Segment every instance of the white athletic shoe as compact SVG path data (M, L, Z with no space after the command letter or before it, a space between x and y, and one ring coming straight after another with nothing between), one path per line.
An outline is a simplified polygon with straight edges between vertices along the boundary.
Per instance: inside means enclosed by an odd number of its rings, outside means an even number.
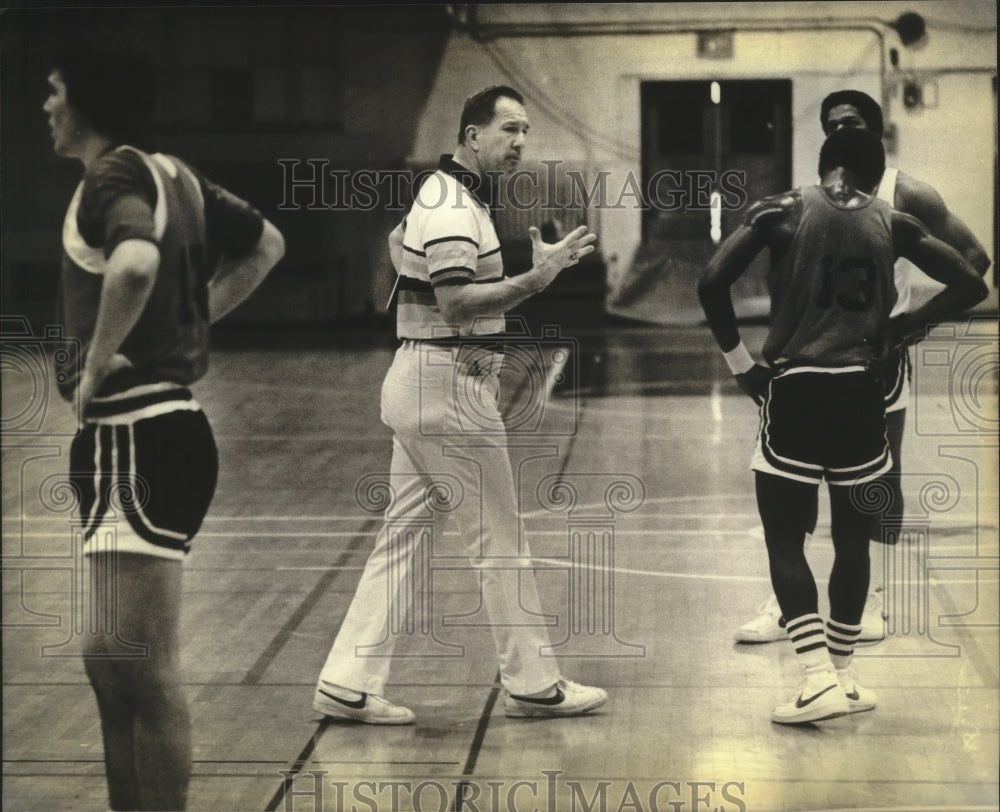
M410 709L393 704L381 697L362 692L358 700L345 699L334 693L336 687L320 680L314 693L313 708L324 716L339 719L347 719L374 725L407 725L415 722L415 715Z
M745 643L767 643L787 639L787 634L779 605L776 598L773 594L758 607L756 617L739 627L734 634L734 641Z
M836 670L838 680L847 698L850 713L854 713L873 710L877 703L877 696L875 692L860 685L858 681L852 665L847 668Z
M602 706L608 698L607 692L601 688L586 686L567 680L559 680L555 686L556 694L550 698L529 698L506 695L504 702L505 715L513 718L536 717L558 717L580 715Z
M832 666L806 675L795 696L787 702L774 708L771 718L773 722L781 724L799 724L822 721L842 716L850 712L849 702Z
M884 603L884 590L881 586L868 593L864 610L861 620L862 629L858 640L862 642L875 642L883 640L886 636L886 622L888 615Z

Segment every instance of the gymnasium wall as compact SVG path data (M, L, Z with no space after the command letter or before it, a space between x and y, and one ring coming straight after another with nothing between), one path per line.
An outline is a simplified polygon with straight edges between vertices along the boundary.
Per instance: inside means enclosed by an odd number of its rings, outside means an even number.
M186 158L261 208L287 234L288 254L259 292L228 320L264 325L381 323L379 312L393 281L384 239L401 214L384 206L308 208L309 189L299 188L288 202L288 168L278 161L299 161L296 172L309 173L308 160L326 161L323 171L400 170L434 165L440 153L453 151L461 104L469 93L487 84L510 83L524 91L532 124L525 165L545 170L544 161L559 161L559 188L570 171L590 181L607 171L612 204L629 176L641 177L640 87L643 81L690 79L791 79L793 183L812 183L822 135L818 123L819 100L834 88L856 87L888 101L888 120L896 126L894 162L936 187L994 255L996 5L978 0L891 2L575 4L518 4L467 6L307 6L5 10L0 17L0 157L3 314L27 316L36 326L52 318L62 214L80 174L78 163L54 157L44 117L46 50L56 35L102 26L147 42L162 84L155 145ZM558 230L586 219L600 234L600 267L588 268L584 295L599 300L629 275L641 238L641 218L633 197L623 197L621 206L592 206L587 210L509 212L501 221L515 265L526 258L517 237L533 222ZM906 11L918 11L928 23L926 41L907 48L890 24ZM699 57L699 32L731 32L731 57ZM925 91L923 105L910 109L902 105L903 83L915 78Z
M418 162L450 146L455 112L471 88L505 82L523 90L532 124L526 162L561 160L585 168L591 178L606 170L621 186L629 175L641 177L640 84L649 80L792 79L792 184L815 183L817 157L823 137L819 123L820 100L831 91L849 86L884 101L887 122L895 126L888 160L934 186L994 256L996 13L995 3L969 2L795 3L709 3L482 6L463 17L464 29L451 35L417 132L413 158ZM611 303L619 286L627 282L641 238L641 212L630 200L589 214L599 234ZM922 42L905 47L892 24L904 11L923 15L928 33ZM731 31L731 57L699 57L699 31ZM905 81L915 79L924 92L924 104L909 109L902 104ZM915 285L935 285L921 274ZM665 302L660 310L668 311L678 303Z
M145 44L157 68L158 110L151 142L154 149L177 154L258 207L286 236L287 254L258 291L226 321L268 325L292 323L369 323L378 309L380 293L392 271L384 251L384 236L399 215L376 207L349 207L338 202L332 181L315 196L327 206L310 209L314 193L307 185L289 190L289 176L301 179L313 171L307 160L326 161L320 172L403 168L411 150L416 124L450 28L441 6L187 7L92 9L6 9L0 16L0 82L2 154L2 270L4 316L25 316L36 328L52 320L63 214L82 171L79 162L55 156L42 107L47 95L48 52L62 37L81 31L109 31Z

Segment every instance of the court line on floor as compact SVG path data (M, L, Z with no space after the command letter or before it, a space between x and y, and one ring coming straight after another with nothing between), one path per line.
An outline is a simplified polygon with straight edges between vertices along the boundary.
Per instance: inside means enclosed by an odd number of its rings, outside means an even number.
M311 756L318 738L330 722L325 719L318 724L317 729L302 749L286 773L280 786L265 808L265 812L275 812L285 801L286 795L291 788L294 781Z
M345 571L344 567L347 563L348 557L356 552L368 539L370 534L375 528L377 521L374 517L367 521L363 527L355 533L355 538L340 554L334 563L310 591L276 634L248 671L240 683L244 685L256 685L268 667L291 637L294 632L326 592L338 574Z
M995 685L997 672L990 659L983 651L975 636L968 636L967 640L962 643L971 648L970 654L972 662L983 679L983 685ZM961 617L952 595L946 590L941 589L947 582L941 581L929 576L928 581L929 585L934 587L943 610L950 608L950 612L938 614L939 627L943 618L948 617L957 618ZM946 628L963 628L961 624L956 624L943 627ZM980 578L975 578L974 582L978 585ZM977 606L980 597L977 593Z
M205 532L197 536L202 539L239 539L247 541L284 541L288 539L318 539L353 538L356 534L347 532L267 532L245 533L221 533ZM715 529L697 530L675 529L652 529L648 530L633 530L623 531L617 534L618 540L636 537L661 537L665 540L681 537L730 537L745 538L762 543L761 538L745 530L725 530ZM552 536L566 537L567 529L562 528L557 530L533 531L530 536L537 538ZM970 544L934 547L937 551L949 549L966 549ZM23 539L39 538L50 539L49 534L24 534ZM444 537L458 537L458 533L445 533Z
M468 777L473 775L483 743L492 717L492 713L500 691L500 674L498 670L480 716L479 722L468 752L465 766L463 770L463 777ZM464 788L469 782L464 780L456 786L451 809L455 812L461 812L465 802L465 795ZM568 464L576 444L577 434L572 434L569 440L565 455L559 463L558 477L565 475ZM547 394L551 396L556 377L552 374L547 378ZM587 400L582 400L579 405L579 418L582 422L584 412L587 406Z
M301 623L330 586L337 575L345 571L346 558L365 542L370 534L375 528L378 520L372 516L355 535L355 540L340 555L327 574L321 578L275 636L241 681L240 685L257 685L267 668L291 637ZM320 721L316 730L304 746L286 774L281 784L266 807L264 812L273 812L283 804L295 778L299 774L313 752L317 739L329 723L325 719Z
M996 563L996 557L983 557L969 556L957 567L955 557L947 557L949 564L947 571L977 571L981 576L977 578L943 578L928 574L929 581L937 585L964 585L984 583L983 577L984 573L1000 573ZM636 570L616 567L612 570L616 574L679 579L754 582L770 583L770 576L730 575L642 570ZM331 572L361 572L365 569L364 565L346 565L333 568L317 565L313 566L283 566L271 568L185 568L190 572ZM262 590L257 587L237 590L201 589L185 585L185 594L224 594L228 596L243 594L291 594L291 590L285 589ZM537 572L565 571L574 567L586 569L604 569L595 565L587 567L553 559L539 559L533 561L547 563L559 561L557 565L543 568L530 568ZM65 596L65 590L54 589L30 591L32 596ZM466 564L454 567L438 568L438 572L471 570ZM475 588L449 590L450 594L475 594ZM933 558L928 561L928 568L935 571L942 571ZM826 580L817 575L816 584L825 584ZM991 562L994 566L978 566L977 562ZM984 582L992 584L992 579Z
M455 812L460 812L465 796L465 787L470 783L466 779L473 775L495 705L501 689L500 675L499 670L496 674L484 707L480 715L477 725L462 772L462 780L456 784L454 802L451 809Z
M206 518L205 524L246 522L250 523L263 522L282 523L356 521L369 511L360 511L352 514L211 516ZM653 512L642 508L634 513L637 518L664 518L687 519L722 518L757 518L759 514L756 510L736 512L701 513ZM646 500L645 505L649 505L693 501L707 501L742 499L752 500L756 497L751 493L744 494L695 495L672 497L654 497ZM17 516L6 515L3 519L3 524L29 524L52 523L69 524L64 516L47 515ZM996 529L995 518L990 517L981 522L982 517L975 513L955 514L951 518L974 524L981 529ZM561 512L537 508L521 512L522 520L551 518ZM607 511L607 506L602 502L591 502L573 506L575 511L591 509Z
M234 538L247 539L262 538L266 539L311 538L350 538L356 535L358 531L288 531L270 532L266 531L236 532L207 531L198 533L198 538ZM652 529L650 530L633 530L623 531L623 536L666 535L747 535L747 530L721 530L717 529L695 530L668 530ZM562 529L534 531L530 534L534 536L551 535L565 535L566 530ZM51 534L43 533L27 533L20 536L22 538L52 538ZM449 532L446 536L459 536L459 532ZM368 522L377 522L381 520L372 519Z
M748 512L704 513L688 513L642 512L635 514L634 521L643 521L664 519L689 521L702 520L729 519L745 521L756 519L757 514ZM264 524L270 522L281 525L296 522L338 522L347 521L356 522L364 516L360 513L352 516L318 517L237 517L223 521L234 523L243 521L249 524ZM930 524L931 531L952 533L959 532L997 530L997 525L991 522L975 523L976 516L952 516L951 520L963 522L959 524L938 525ZM521 521L558 521L557 512L541 512L533 510L522 514ZM69 523L64 519L45 517L29 517L20 522L12 521L8 524L30 524L39 525L47 522L66 527ZM249 535L255 531L240 532L232 531L208 530L197 533L199 537L207 535ZM25 538L51 537L52 532L31 531L18 534ZM317 535L320 531L278 531L283 535ZM345 536L352 535L354 531L341 531L329 530L325 534ZM826 522L818 525L819 530L829 532L830 524ZM210 526L220 520L207 520L206 525ZM574 508L578 512L586 507ZM760 525L755 525L755 529L760 531ZM909 530L905 524L903 530Z
M699 580L736 581L743 582L750 581L771 583L770 576L731 575L704 573L690 573L644 570L614 567L612 571L616 574L654 577ZM554 569L567 569L574 568L604 571L605 567L595 564L587 565L559 559L532 557L532 562L550 565ZM936 585L978 583L982 579L942 579L928 576ZM979 557L970 557L968 569L976 569L974 563ZM814 575L817 584L826 584L827 580ZM994 572L996 567L986 567L978 572ZM933 557L928 562L928 567L933 570ZM996 559L983 559L992 561Z

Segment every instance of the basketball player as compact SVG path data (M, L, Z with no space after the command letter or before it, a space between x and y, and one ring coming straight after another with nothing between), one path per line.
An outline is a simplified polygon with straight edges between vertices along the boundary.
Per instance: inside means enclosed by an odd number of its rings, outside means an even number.
M783 724L813 722L875 708L876 695L858 683L851 663L869 584L869 541L871 520L851 491L885 474L892 464L885 434L884 388L880 373L883 358L930 324L952 317L988 295L985 283L955 249L931 236L919 221L868 195L884 171L884 151L878 136L861 128L833 131L821 149L819 168L821 184L768 198L750 208L745 223L722 244L699 283L699 295L710 326L742 390L760 405L761 425L752 464L774 591L805 678L794 698L774 709L771 721ZM740 340L729 289L763 248L770 250L768 284L772 305L771 325L763 350L765 365L755 364ZM818 612L818 591L803 550L810 509L823 479L828 483L835 559L829 582L830 617L825 625ZM946 287L917 310L890 318L897 297L892 265L899 255L908 258Z
M234 308L259 284L285 251L281 234L255 210L217 186L177 158L138 150L153 106L154 70L140 52L119 41L76 39L54 57L45 107L56 154L80 161L84 173L65 217L58 314L73 354L58 367L61 395L78 399L82 423L70 449L71 475L85 528L84 553L90 565L95 617L114 618L113 627L87 635L85 665L100 712L110 804L115 810L184 809L192 760L190 719L179 673L178 623L183 562L210 503L216 483L217 455L211 428L188 387L206 372L209 324Z
M956 249L981 275L985 274L991 263L983 247L965 224L948 209L938 193L930 186L893 167L888 167L871 192L894 207L920 219L931 234ZM903 497L901 485L901 455L906 413L910 395L910 357L905 345L886 359L887 370L885 399L888 435L892 460L891 468L880 480L888 499L885 510L873 516L872 540L885 545L897 544L903 510ZM825 97L821 105L820 121L826 135L840 129L866 129L881 137L885 131L881 106L867 94L856 90L840 90ZM876 641L884 638L886 613L884 595L883 555L881 550L872 558L872 589L867 597L861 641ZM772 595L758 610L758 615L737 629L733 637L739 642L764 643L783 639L788 635L776 601ZM892 316L907 312L911 302L910 278L913 268L902 259L896 265L894 278L897 289L897 300Z
M549 637L537 621L540 610L533 571L525 567L531 556L521 537L516 490L497 401L506 312L549 285L561 271L592 251L596 237L580 226L554 245L542 242L538 230L532 227L533 267L521 276L506 278L489 203L493 198L489 178L512 172L520 162L529 126L521 93L503 86L488 88L470 97L463 108L455 154L442 156L438 170L424 181L404 222L390 236L390 251L398 272L397 336L401 341L382 388L382 419L394 432L390 483L394 496L347 613L320 674L312 705L324 716L373 724L411 724L415 713L384 698L395 636L388 619L405 617L415 571L414 556L428 557L427 515L434 514L434 539L439 539L447 512L428 510L428 498L438 487L457 496L452 511L473 568L479 572L506 695L504 710L509 717L569 716L593 710L606 702L606 691L565 680L554 658L541 656Z

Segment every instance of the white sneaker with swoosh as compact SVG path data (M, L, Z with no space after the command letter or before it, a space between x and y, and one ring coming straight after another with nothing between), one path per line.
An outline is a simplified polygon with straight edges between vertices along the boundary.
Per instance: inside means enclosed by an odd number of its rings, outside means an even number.
M734 641L742 643L766 643L789 639L785 627L785 622L776 598L772 595L758 607L756 616L745 623L734 632Z
M567 680L559 680L555 686L555 696L546 698L533 698L509 695L504 698L505 715L512 718L539 717L547 718L579 715L598 708L606 702L607 694L604 689L583 685Z
M837 669L836 673L841 686L848 700L849 712L854 713L873 710L877 703L877 696L875 692L860 685L857 681L853 666L843 669Z
M850 712L848 700L834 669L831 667L807 674L797 693L790 701L774 708L771 718L773 722L781 724L801 724L826 720L845 715Z
M338 687L319 681L314 695L313 708L326 717L338 719L346 719L376 725L403 725L412 724L415 720L415 715L410 709L390 703L382 697L361 692L359 699L349 699L337 693Z
M861 621L862 629L858 638L858 642L876 642L885 639L888 614L885 607L884 590L881 586L869 592Z

